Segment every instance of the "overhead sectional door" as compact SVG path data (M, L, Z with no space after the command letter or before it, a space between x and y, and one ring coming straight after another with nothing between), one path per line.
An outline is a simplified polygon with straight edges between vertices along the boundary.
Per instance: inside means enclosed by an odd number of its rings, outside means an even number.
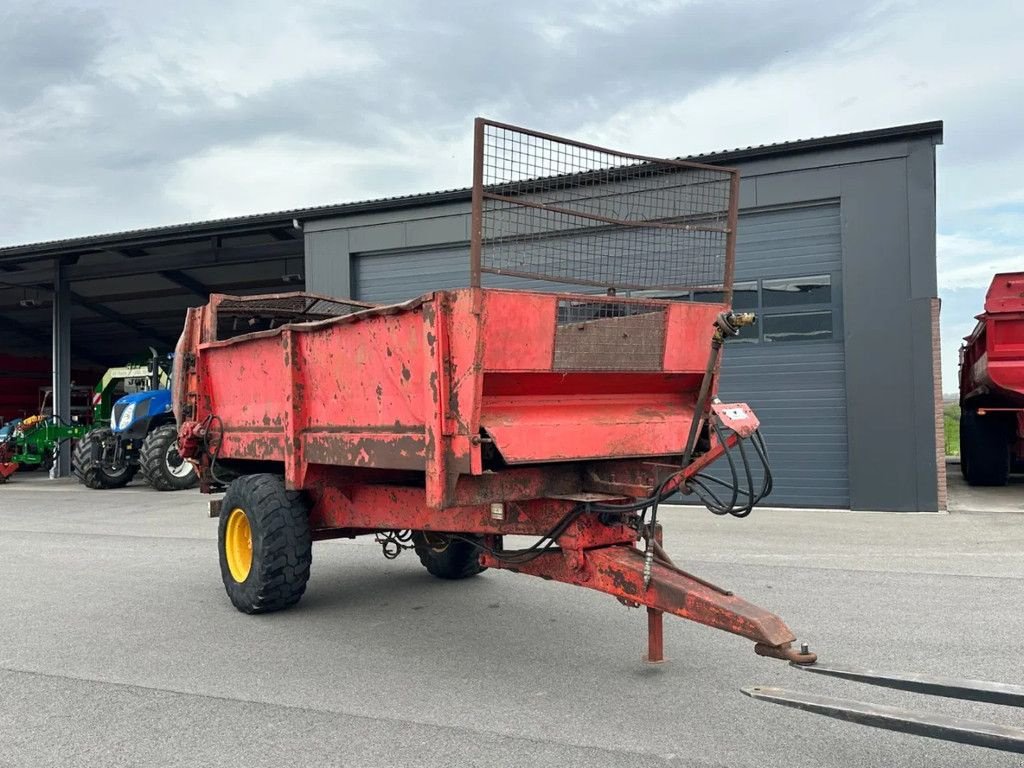
M469 280L469 245L441 248L355 254L352 260L352 278L355 297L365 301L387 303L404 301L430 291L468 286ZM573 286L519 277L484 273L482 277L485 287L543 291L574 291ZM575 290L592 293L598 290L592 287L580 288Z
M736 308L757 311L759 323L747 339L729 341L725 347L719 397L750 403L762 421L775 479L775 490L765 503L784 506L849 507L844 355L842 334L840 222L837 204L744 214L740 217L736 271ZM468 282L468 246L356 254L353 259L353 284L356 297L366 301L399 302L431 290L465 286ZM552 284L485 274L485 283L493 286L553 290Z
M774 475L774 491L764 504L790 506L849 507L848 454L844 354L842 329L841 242L839 210L837 204L741 215L736 263L736 308L750 308L758 313L758 324L748 340L726 342L719 390L722 400L746 401L760 417Z

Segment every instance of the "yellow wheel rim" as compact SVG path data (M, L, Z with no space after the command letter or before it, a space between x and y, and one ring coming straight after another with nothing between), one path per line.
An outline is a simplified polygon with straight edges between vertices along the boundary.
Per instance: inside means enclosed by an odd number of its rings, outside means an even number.
M243 510L235 507L231 512L227 522L224 545L226 558L229 570L234 580L239 583L244 582L249 575L252 563L252 536L250 524L248 518Z

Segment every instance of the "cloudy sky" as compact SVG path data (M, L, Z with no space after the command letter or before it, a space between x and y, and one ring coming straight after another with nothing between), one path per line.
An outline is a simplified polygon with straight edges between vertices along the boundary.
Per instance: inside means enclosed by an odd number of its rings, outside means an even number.
M957 340L970 330L992 272L1024 266L1024 4L1016 0L832 2L817 0L640 0L460 2L445 0L149 2L145 0L70 3L5 0L0 5L0 245L468 185L470 118L480 114L647 154L678 155L939 119L945 120L945 145L939 148L939 278L943 307L944 391L955 392Z

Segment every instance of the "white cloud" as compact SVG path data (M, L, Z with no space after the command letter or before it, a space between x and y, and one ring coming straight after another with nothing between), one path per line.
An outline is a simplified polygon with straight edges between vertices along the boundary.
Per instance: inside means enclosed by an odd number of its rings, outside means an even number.
M156 88L164 101L161 107L169 110L202 109L208 106L194 97L201 93L216 107L228 107L282 83L297 82L309 77L352 76L366 71L382 62L369 41L356 39L334 40L321 36L311 14L301 6L283 7L279 3L266 2L233 4L235 12L228 23L205 24L202 13L197 10L198 19L172 4L161 13L125 13L116 17L117 41L105 50L97 66L101 75L133 91Z
M1024 267L1024 240L1013 243L1001 243L987 238L960 234L937 236L939 290L962 288L987 288L996 272L1021 271Z
M425 143L422 137L394 134L394 150L368 150L331 142L306 140L287 136L262 138L246 144L219 147L181 162L164 188L167 199L195 219L219 218L250 213L329 204L432 191L444 187L467 186L471 180L471 156L468 141L450 145L440 142Z

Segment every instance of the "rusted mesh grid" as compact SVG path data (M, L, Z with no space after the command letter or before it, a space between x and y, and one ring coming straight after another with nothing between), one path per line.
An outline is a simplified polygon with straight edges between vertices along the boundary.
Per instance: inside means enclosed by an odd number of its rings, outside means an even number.
M478 237L479 269L483 272L519 275L557 282L638 290L723 286L731 279L730 213L734 211L734 171L679 161L653 159L593 147L484 120L477 142L479 229Z
M665 326L666 322L665 305L607 300L582 300L560 299L557 306L554 360L554 370L611 370L652 371L661 370L663 363Z
M270 329L292 322L309 322L344 316L364 310L371 305L355 303L308 294L294 293L290 294L260 295L223 298L217 306L217 339L224 339L256 331Z

